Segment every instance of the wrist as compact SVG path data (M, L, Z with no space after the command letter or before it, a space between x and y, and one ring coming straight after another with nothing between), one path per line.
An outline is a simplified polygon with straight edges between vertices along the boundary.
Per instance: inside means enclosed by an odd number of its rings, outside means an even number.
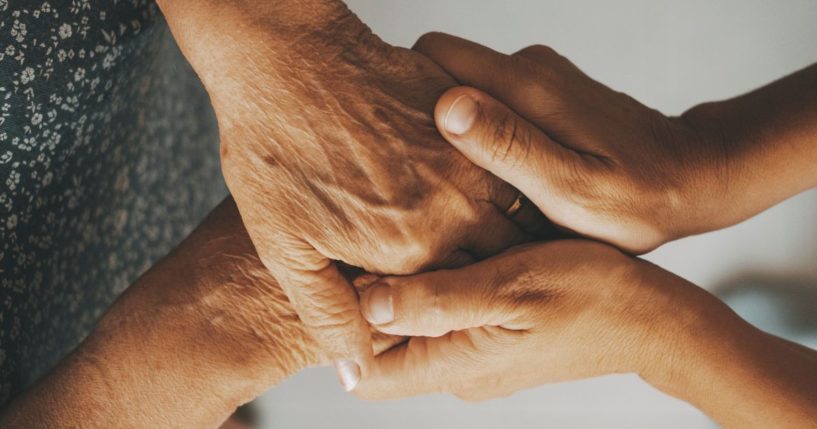
M223 203L173 252L153 267L124 293L98 324L93 333L53 371L24 396L9 407L0 425L19 427L215 427L226 419L235 409L306 365L317 363L318 354L279 288L257 259L232 201Z
M670 395L690 403L708 415L720 425L727 428L764 428L768 427L795 428L805 427L804 422L812 422L817 411L817 399L814 395L814 387L817 377L814 370L817 360L815 352L760 331L732 313L730 318L720 318L718 326L710 326L708 331L692 333L684 343L685 351L676 356L672 366L677 368L658 382L652 381L653 386Z
M157 384L169 383L168 391L177 391L184 397L184 391L194 387L206 397L218 399L213 409L225 404L230 412L237 406L248 401L305 367L319 363L318 353L276 281L260 262L244 229L232 200L228 199L215 209L185 241L128 289L100 323L92 336L94 348L112 357L96 360L128 372L146 369L145 379Z
M642 318L640 335L648 340L641 343L632 367L646 382L665 393L690 403L703 411L724 427L760 428L778 424L782 427L803 427L795 422L810 421L817 408L813 387L817 381L814 370L817 360L815 352L787 342L761 331L742 319L721 301L705 291L675 276L654 267L641 272L650 292L639 308L648 308L652 317Z
M721 351L726 343L724 339L732 338L750 326L744 322L727 306L711 294L691 283L648 262L637 260L638 270L632 278L638 298L631 298L632 304L627 310L628 319L634 322L629 331L639 345L627 355L628 372L634 372L650 384L667 393L688 391L691 381L696 380L702 363L708 361L706 355L714 351Z
M744 185L739 181L741 146L727 134L727 128L722 117L718 113L718 107L711 104L702 104L688 110L678 117L671 118L679 131L681 143L677 146L683 148L677 157L676 163L681 170L679 176L684 178L684 185L680 200L680 207L674 207L670 216L677 219L672 239L676 239L718 229L735 223L743 210L740 200Z
M258 115L258 109L299 110L305 104L302 94L293 93L305 90L320 91L323 80L337 86L349 77L349 62L359 65L374 52L382 52L388 46L371 33L368 27L339 0L277 1L238 0L197 2L181 0L165 1L160 4L167 17L169 25L180 47L208 90L220 122L226 117L249 118ZM275 100L257 100L260 95L274 93ZM256 110L250 116L244 110ZM319 88L311 88L317 81Z
M698 308L686 307L693 304L676 303L680 308L669 314L661 324L666 327L666 335L658 341L662 343L654 349L660 351L654 359L654 364L640 374L641 378L663 392L692 403L700 407L701 398L707 396L703 390L711 386L711 381L727 365L734 365L739 359L741 345L756 334L755 329L743 321L724 304L710 296L709 302L697 304Z
M814 166L817 161L817 147L814 143L814 136L817 129L813 122L814 87L811 83L817 78L817 67L813 66L750 93L731 99L700 104L690 109L681 116L681 120L695 129L704 142L712 142L714 148L721 151L725 160L723 172L712 185L722 193L711 200L717 206L705 231L728 226L746 219L788 198L817 185L817 175Z
M178 259L178 263L172 265L174 272L182 271L185 279L179 279L179 287L165 294L164 302L169 304L169 312L183 314L180 318L165 318L169 322L176 325L186 324L188 330L179 341L204 345L209 360L218 366L219 371L229 374L238 380L248 381L262 392L305 367L320 363L320 355L275 278L260 261L243 225L232 197L228 198L213 211L205 220L170 256Z

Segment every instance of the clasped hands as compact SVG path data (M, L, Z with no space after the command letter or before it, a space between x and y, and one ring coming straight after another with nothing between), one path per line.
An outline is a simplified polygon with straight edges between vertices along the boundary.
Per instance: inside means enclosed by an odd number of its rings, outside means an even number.
M598 83L548 47L534 46L508 56L454 37L434 33L421 39L412 51L385 45L345 10L331 20L333 29L300 34L297 44L269 37L265 25L282 25L283 21L254 17L243 42L229 47L181 45L196 70L214 69L213 64L244 64L224 76L199 71L219 118L224 175L259 258L275 277L309 333L321 348L321 362L334 362L346 388L365 398L388 398L445 390L467 398L484 399L546 382L635 371L648 381L683 396L679 384L701 375L694 351L713 345L719 337L743 338L754 335L753 329L707 292L634 256L668 241L738 223L789 195L749 192L752 178L742 166L751 154L729 140L707 105L670 118ZM339 261L383 277L359 297L340 267ZM369 324L380 332L411 338L374 358ZM520 212L505 216L520 191L530 200ZM572 239L533 243L532 238L553 235L549 225ZM728 349L723 355L739 355L747 350Z
M657 389L692 403L727 428L815 427L817 352L757 330L704 290L635 256L674 239L734 224L817 184L815 65L738 98L696 106L679 117L668 117L598 83L548 47L534 46L506 56L474 43L441 34L425 35L411 51L384 44L339 1L158 1L174 36L208 91L219 122L223 173L231 193L179 246L131 285L74 352L0 416L4 427L208 427L221 423L239 406L307 366L334 363L345 387L363 398L382 399L445 391L473 401L496 397L539 384L616 373L636 373Z

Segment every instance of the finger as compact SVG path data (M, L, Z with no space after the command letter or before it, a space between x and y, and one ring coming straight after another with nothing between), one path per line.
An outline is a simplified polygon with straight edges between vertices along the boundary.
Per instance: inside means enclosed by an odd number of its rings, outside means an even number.
M457 87L449 90L439 99L435 112L435 120L443 137L475 164L487 170L515 187L540 207L544 207L548 191L554 191L561 180L549 180L565 176L566 167L582 161L575 152L567 150L553 141L538 128L517 115L506 106L479 90L466 87Z
M365 292L361 298L361 310L364 316L378 331L394 335L437 337L450 332L488 325L501 325L509 316L507 309L497 303L494 298L499 287L494 279L499 269L489 260L455 270L441 270L407 277L383 279Z
M467 336L468 332L456 332L448 336L438 338L418 337L411 338L408 342L395 347L380 355L374 360L369 376L359 386L354 393L364 399L377 400L396 399L425 394L456 391L455 386L467 379L473 365L466 365L479 352L470 345L470 341L458 341L457 337Z
M511 55L512 57L523 58L546 67L555 67L562 68L569 67L583 74L570 60L560 55L553 49L547 46L541 45L531 45L520 50Z
M286 256L265 263L271 270L280 283L301 320L321 347L327 357L334 363L342 384L347 391L353 390L372 361L373 355L369 326L361 314L357 294L353 287L334 262L324 257L307 244L301 241L291 240L285 250Z
M480 88L511 107L522 116L531 120L545 116L545 113L555 111L563 103L562 91L557 82L547 78L556 74L548 72L543 61L529 61L525 56L510 56L493 50L487 47L458 37L440 33L429 33L418 40L413 49L429 57L455 78L461 84Z

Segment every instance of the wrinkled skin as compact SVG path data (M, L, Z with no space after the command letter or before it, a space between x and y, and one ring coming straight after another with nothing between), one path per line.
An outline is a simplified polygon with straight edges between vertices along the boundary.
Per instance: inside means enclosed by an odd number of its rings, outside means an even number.
M300 320L278 283L259 260L232 199L228 198L205 219L184 242L126 290L98 324L92 334L56 368L5 410L0 418L0 427L214 427L226 419L238 406L251 400L289 376L309 366L326 364L329 358ZM351 270L343 270L359 292L378 277ZM386 349L402 339L375 332L373 342L375 353Z
M224 175L260 258L280 282L300 316L326 350L337 359L351 358L364 367L371 357L368 329L359 312L357 297L338 271L335 260L375 273L408 274L431 268L464 265L525 240L524 232L502 214L518 194L512 187L471 163L441 138L431 116L437 96L456 82L431 61L416 52L386 45L339 2L318 2L324 7L333 3L320 22L302 19L300 8L281 12L274 4L249 7L212 5L200 15L190 12L169 21L176 38L210 94L219 121ZM212 16L215 7L219 19L210 31L193 33L188 22Z
M138 282L154 286L131 287L123 304L132 307L132 312L112 312L96 330L103 332L110 326L121 324L122 314L143 314L145 319L165 319L179 326L194 326L203 322L209 326L201 329L185 329L185 336L206 347L210 362L232 372L236 371L266 387L276 384L283 375L294 374L307 367L330 363L329 359L299 318L278 282L261 262L242 223L234 201L230 197L220 204L185 242ZM350 267L342 267L343 274L360 294L379 277ZM372 330L374 351L379 353L401 340ZM160 292L159 288L173 282L179 274L186 279ZM201 338L190 337L190 333L201 334Z

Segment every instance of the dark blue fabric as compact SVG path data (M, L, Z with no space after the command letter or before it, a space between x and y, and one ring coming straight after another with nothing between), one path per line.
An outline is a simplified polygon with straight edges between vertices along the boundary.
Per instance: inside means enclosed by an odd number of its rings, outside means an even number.
M179 52L155 4L147 0L71 1L0 0L0 406L50 369L85 336L119 293L185 236L226 194L218 168L217 127L205 92Z

